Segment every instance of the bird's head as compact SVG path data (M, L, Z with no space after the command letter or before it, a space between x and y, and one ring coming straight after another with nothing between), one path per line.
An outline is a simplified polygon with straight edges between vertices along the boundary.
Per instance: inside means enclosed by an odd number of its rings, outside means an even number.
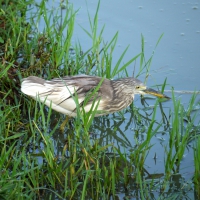
M134 97L134 94L139 94L143 95L148 94L161 98L165 98L169 99L169 97L164 94L153 89L149 88L143 83L139 80L134 78L127 78L124 80L124 84L125 83L127 87L126 90L133 94Z

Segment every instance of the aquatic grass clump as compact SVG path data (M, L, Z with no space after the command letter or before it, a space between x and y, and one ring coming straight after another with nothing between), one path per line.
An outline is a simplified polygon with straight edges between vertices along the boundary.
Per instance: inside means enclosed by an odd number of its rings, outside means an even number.
M195 191L197 199L199 199L200 197L200 137L198 137L195 143L194 148L194 170L195 168L194 175L194 179L193 177L194 183Z
M186 111L183 106L181 104L180 100L177 100L174 95L174 92L172 92L172 98L174 107L172 116L171 121L171 128L169 131L169 148L165 147L166 158L165 159L165 174L164 189L165 187L167 182L172 175L179 173L180 169L180 165L188 145L191 141L193 137L191 134L191 130L193 129L197 113L192 113L192 108L194 107L196 96L196 94L194 93L189 103L188 108Z
M26 150L27 144L22 145L22 140L27 141L27 133L25 129L24 129L20 120L20 111L19 106L17 107L9 106L5 104L4 100L1 100L0 103L3 107L1 107L0 112L1 119L0 120L0 170L0 189L1 187L0 194L0 199L16 199L25 198L29 195L23 193L23 188L26 187L25 181L27 175L30 171L29 164L31 162L26 156ZM28 191L30 189L28 185L27 187Z

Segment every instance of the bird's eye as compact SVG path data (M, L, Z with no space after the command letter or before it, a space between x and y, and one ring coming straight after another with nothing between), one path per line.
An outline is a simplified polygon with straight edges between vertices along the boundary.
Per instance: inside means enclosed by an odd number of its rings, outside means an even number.
M136 86L136 89L140 89L140 87L138 86Z

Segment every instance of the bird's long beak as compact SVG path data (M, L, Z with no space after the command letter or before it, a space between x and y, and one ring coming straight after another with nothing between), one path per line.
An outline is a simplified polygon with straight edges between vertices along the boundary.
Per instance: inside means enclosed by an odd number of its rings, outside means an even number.
M166 96L166 95L159 92L155 90L150 88L146 88L146 89L142 91L146 94L150 94L157 97L162 98L170 99L170 97Z

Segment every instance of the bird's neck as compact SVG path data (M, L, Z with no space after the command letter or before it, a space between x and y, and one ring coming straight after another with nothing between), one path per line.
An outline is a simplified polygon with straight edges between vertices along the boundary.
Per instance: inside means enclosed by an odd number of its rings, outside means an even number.
M112 81L113 93L114 91L113 95L114 93L115 97L126 98L128 96L132 98L134 98L134 96L132 88L129 86L127 86L126 82L123 81L125 80L118 79L120 80L116 80Z
M113 81L112 85L113 87L113 104L117 103L117 102L123 107L122 109L130 105L132 102L134 98L134 95L131 89L123 82L119 80L115 80L117 81Z

